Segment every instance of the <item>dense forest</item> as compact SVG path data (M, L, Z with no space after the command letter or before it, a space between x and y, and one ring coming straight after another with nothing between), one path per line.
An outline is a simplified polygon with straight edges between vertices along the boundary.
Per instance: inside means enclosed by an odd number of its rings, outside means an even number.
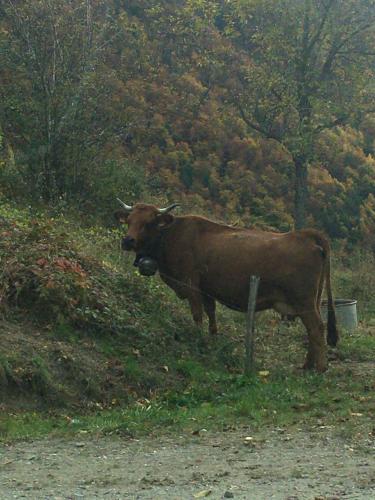
M321 228L333 238L345 240L348 244L375 247L375 167L374 148L375 126L375 4L373 0L215 0L68 0L1 0L0 7L0 196L25 204L48 205L61 210L69 206L108 221L118 195L129 203L141 200L158 202L181 201L184 211L204 212L232 223L286 229L310 226Z

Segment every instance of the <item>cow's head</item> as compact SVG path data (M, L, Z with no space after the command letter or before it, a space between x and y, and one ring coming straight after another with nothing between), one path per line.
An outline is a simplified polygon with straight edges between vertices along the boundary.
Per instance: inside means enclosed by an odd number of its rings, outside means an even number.
M125 203L118 199L123 209L115 212L116 219L121 223L129 225L127 234L122 241L122 249L128 251L134 250L138 255L141 252L147 254L147 250L155 243L163 230L173 223L174 217L169 212L179 204L173 204L165 208L158 208L153 205L143 204L140 203L133 206L126 205Z

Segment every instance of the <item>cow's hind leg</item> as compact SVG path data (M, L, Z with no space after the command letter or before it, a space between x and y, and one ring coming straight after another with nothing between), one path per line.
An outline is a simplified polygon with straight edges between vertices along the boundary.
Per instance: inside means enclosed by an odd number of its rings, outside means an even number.
M324 285L324 281L325 277L324 274L324 270L322 270L319 282L317 293L317 305L319 312L320 310L322 300L322 296Z
M203 303L204 309L208 317L209 321L209 331L211 335L216 335L217 333L216 315L215 312L216 306L215 299L209 296L202 294Z
M304 311L299 315L308 333L308 351L304 367L306 369L311 369L315 368L318 372L324 372L327 368L327 350L324 329L324 325L319 312L315 304L311 306L310 310L305 306Z

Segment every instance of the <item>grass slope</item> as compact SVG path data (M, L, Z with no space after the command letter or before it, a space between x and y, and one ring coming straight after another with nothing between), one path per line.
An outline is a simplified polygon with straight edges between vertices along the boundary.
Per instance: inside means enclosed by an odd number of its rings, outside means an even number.
M242 376L244 317L219 307L220 335L215 340L197 331L192 324L189 311L158 278L147 279L139 276L133 267L131 257L127 258L119 251L119 232L98 227L85 228L63 217L52 218L44 214L35 215L3 204L0 209L0 255L2 266L0 281L0 393L1 397L0 436L4 440L37 436L52 432L118 432L132 435L147 432L156 432L162 427L182 428L192 432L208 427L223 428L243 422L258 426L268 424L277 425L310 422L332 425L341 422L345 432L371 432L375 409L371 393L375 389L373 355L375 348L375 336L369 287L368 269L373 263L355 257L355 263L345 263L339 273L336 262L335 284L341 296L352 296L353 288L366 306L363 323L355 334L344 335L337 351L331 351L331 367L325 375L305 374L300 371L305 349L305 335L300 324L283 325L273 313L259 315L257 322L257 370L251 378ZM357 276L366 275L365 287L349 277L356 264Z

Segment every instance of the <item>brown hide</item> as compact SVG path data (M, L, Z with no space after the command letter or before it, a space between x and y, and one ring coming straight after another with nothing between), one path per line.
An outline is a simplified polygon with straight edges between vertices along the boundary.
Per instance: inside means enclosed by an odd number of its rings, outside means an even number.
M330 279L330 248L327 239L316 230L305 230L287 233L277 233L231 227L213 222L205 218L193 215L174 217L170 214L159 214L157 208L151 205L137 204L128 215L117 211L117 218L128 223L127 249L150 256L157 260L161 278L182 298L188 299L194 320L198 325L202 324L203 308L208 316L210 333L216 333L215 300L238 311L246 311L249 291L249 280L251 275L258 275L260 279L256 310L263 310L272 308L284 315L299 316L307 329L309 344L305 367L322 371L326 369L326 345L323 325L319 310L324 281L326 282L329 306L328 331L328 342L334 346L338 340Z

